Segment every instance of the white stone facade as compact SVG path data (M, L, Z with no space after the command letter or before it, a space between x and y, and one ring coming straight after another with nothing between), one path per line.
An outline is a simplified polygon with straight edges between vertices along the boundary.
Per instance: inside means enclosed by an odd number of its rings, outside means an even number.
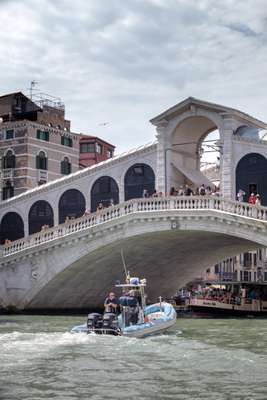
M77 172L16 196L0 204L0 219L9 211L17 212L23 219L26 237L28 233L28 215L31 207L37 200L46 200L52 206L54 214L54 225L58 225L58 203L61 196L67 189L77 189L83 194L86 200L86 209L91 209L90 198L91 188L98 177L109 176L115 180L119 188L119 201L124 202L124 180L125 174L130 167L137 163L141 163L149 165L155 173L157 191L169 193L170 187L187 183L197 186L206 181L204 175L199 170L200 155L199 151L202 141L209 132L218 129L220 136L219 144L222 152L220 171L221 193L224 198L235 200L236 193L235 176L236 166L241 158L248 153L257 152L267 158L267 144L252 142L244 139L240 140L234 134L237 128L245 125L261 129L266 128L266 124L242 112L226 107L193 98L189 98L152 119L151 123L155 125L157 142L136 149L96 165Z

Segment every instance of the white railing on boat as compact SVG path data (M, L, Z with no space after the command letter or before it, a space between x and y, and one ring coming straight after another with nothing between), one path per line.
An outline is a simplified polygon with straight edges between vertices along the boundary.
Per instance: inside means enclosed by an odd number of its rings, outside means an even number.
M93 227L111 220L117 219L123 216L134 213L155 211L178 210L214 210L228 213L263 221L267 221L267 207L257 206L239 202L224 199L219 197L211 196L174 196L170 197L158 197L135 199L107 208L103 210L68 221L60 225L46 229L22 239L17 240L7 245L2 246L2 256L7 256L16 253L25 249L35 247L43 243L77 232Z

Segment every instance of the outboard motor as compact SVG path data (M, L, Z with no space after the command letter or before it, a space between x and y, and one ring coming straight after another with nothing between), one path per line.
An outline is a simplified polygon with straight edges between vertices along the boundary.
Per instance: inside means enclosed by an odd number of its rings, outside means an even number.
M87 324L87 328L91 330L102 328L102 315L98 313L90 313L89 315L88 313Z
M103 316L103 323L102 327L103 331L107 330L110 331L105 333L107 333L117 335L119 331L118 325L118 321L117 316L115 313L105 313Z

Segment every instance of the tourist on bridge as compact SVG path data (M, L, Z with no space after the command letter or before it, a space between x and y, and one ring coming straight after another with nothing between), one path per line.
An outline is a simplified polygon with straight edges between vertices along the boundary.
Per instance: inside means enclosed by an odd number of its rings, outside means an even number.
M242 202L244 201L244 197L246 193L241 189L240 188L237 194L237 201Z
M261 204L261 199L259 194L256 195L255 205L260 206Z
M206 195L206 189L204 184L202 184L199 189L199 195L204 196L202 195Z
M184 192L185 196L189 196L193 195L193 191L186 183L185 187L185 191Z
M256 197L254 193L251 193L250 197L249 198L249 204L255 205L256 199Z
M104 207L102 203L103 202L100 202L97 207L97 211L100 211L104 209Z
M147 189L144 189L143 192L142 197L144 198L148 198L149 197L149 193Z

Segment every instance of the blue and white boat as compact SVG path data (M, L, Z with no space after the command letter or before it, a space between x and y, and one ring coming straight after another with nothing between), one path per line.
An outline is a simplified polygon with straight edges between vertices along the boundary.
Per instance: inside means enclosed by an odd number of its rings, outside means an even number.
M109 312L102 315L97 313L92 313L88 315L87 323L73 327L70 333L104 334L140 338L161 333L172 327L176 321L176 311L172 305L161 300L157 303L147 306L145 293L146 279L139 280L139 278L130 278L128 274L126 280L127 284L117 284L116 287L122 289L123 293L119 300L121 314L117 315Z

